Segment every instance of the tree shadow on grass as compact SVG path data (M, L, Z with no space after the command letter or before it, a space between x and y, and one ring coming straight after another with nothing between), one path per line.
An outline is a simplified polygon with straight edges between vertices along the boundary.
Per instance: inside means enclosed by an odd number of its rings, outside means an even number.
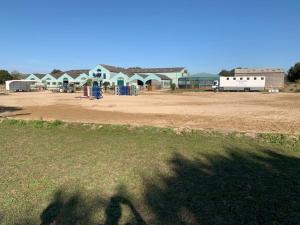
M122 215L122 206L126 207L130 210L132 215L125 224L132 225L136 224L140 225L144 225L146 224L142 217L133 205L133 204L128 198L123 196L125 192L123 187L121 192L119 192L113 196L109 200L105 200L100 198L95 198L87 200L82 194L78 193L72 194L68 196L61 191L56 192L52 201L43 211L40 216L41 221L41 225L49 225L53 224L57 225L90 224L94 224L115 225L120 224L121 219ZM95 219L96 214L101 212L102 209L104 209L104 217L105 215L104 223L101 223Z
M226 156L214 155L201 155L201 158L193 159L188 159L178 153L169 161L173 176L165 176L161 175L161 183L148 182L145 198L155 217L151 223L156 224L201 224L205 225L260 224L279 224L296 225L300 224L300 159L288 156L268 150L261 149L255 153L246 153L245 150L228 148Z
M102 202L93 201L89 202L84 198L82 196L79 192L66 197L62 191L57 191L54 196L52 201L43 211L40 216L41 221L41 225L62 224L68 225L71 224L92 224L91 221L93 210Z
M132 203L132 197L124 191L125 187L119 189L117 193L109 198L88 198L80 192L66 196L64 191L57 191L49 205L42 211L40 217L41 225L102 224L107 225L128 224L162 224L167 225L171 224L228 225L238 224L252 225L261 224L265 225L272 224L296 225L300 224L300 159L280 152L253 147L250 151L245 149L227 148L225 154L200 154L197 158L189 159L180 154L174 154L169 163L171 170L169 175L159 175L160 179L151 180L145 177L144 199L140 199L141 204L144 200L144 207L138 209L148 213L146 222ZM127 219L122 219L124 206L130 211L131 216ZM100 214L102 219L95 220L95 216Z

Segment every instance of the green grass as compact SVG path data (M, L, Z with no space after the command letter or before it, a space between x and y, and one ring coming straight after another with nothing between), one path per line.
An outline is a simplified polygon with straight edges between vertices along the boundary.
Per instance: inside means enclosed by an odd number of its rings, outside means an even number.
M133 224L285 224L300 224L300 138L277 134L259 134L255 139L239 134L224 134L193 131L176 134L173 130L148 127L139 128L122 126L75 124L60 122L1 120L0 128L0 224L118 224L129 222Z

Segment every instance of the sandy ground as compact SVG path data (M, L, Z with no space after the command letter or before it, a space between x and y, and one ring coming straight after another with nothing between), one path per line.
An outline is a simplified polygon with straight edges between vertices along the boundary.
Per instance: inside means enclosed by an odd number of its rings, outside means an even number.
M147 125L163 127L188 128L197 129L212 129L222 131L261 132L273 132L295 134L300 134L300 94L281 93L277 94L259 93L216 93L206 92L173 94L154 92L155 93L136 96L123 96L105 95L103 100L96 100L80 99L81 93L68 94L62 93L40 92L34 92L30 93L12 93L8 95L0 95L0 117L11 117L25 119L38 119L53 120L55 119L68 121L119 124L142 125Z

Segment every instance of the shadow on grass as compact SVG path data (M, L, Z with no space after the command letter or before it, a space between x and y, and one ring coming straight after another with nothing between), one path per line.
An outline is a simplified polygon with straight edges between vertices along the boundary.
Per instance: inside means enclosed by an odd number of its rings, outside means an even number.
M122 206L128 208L131 212L132 216L126 224L135 224L144 225L146 224L142 217L133 205L133 203L127 198L123 196L124 192L124 188L120 188L120 192L110 198L109 201L100 198L88 199L82 196L82 194L78 193L67 196L61 191L56 192L53 200L41 214L40 217L41 221L41 225L49 225L53 224L60 225L87 224L102 224L95 221L95 214L100 213L102 208L106 210L104 212L105 216L104 225L116 225L120 222L122 215Z
M144 203L147 224L203 224L207 225L258 224L277 224L296 225L300 224L300 159L273 151L264 149L254 149L255 151L246 151L242 149L234 149L228 148L225 155L217 154L202 154L197 158L189 159L180 154L174 154L169 163L171 170L169 175L160 175L160 179L156 180L145 178L144 199L139 200ZM121 187L117 194L106 200L98 198L88 199L79 193L64 198L62 191L58 191L55 195L52 202L40 214L41 225L98 224L112 225L121 224L146 224L144 219L133 205L131 197L125 193ZM121 220L123 206L130 210L131 216L129 222ZM100 213L99 209L102 209L102 223L93 220L95 214Z
M157 184L152 182L148 183L146 190L146 201L155 215L153 222L161 224L208 224L212 225L241 224L285 224L290 225L295 224L300 224L300 159L284 155L267 150L262 150L257 153L247 153L243 150L237 150L227 149L227 156L205 155L198 159L191 160L186 158L179 154L174 155L170 163L173 174L172 176L162 176L161 183Z

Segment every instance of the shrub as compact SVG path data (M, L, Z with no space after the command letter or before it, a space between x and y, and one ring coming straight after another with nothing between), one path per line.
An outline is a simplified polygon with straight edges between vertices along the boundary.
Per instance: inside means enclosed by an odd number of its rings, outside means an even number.
M171 89L173 92L176 88L176 87L175 83L172 83L171 85Z

